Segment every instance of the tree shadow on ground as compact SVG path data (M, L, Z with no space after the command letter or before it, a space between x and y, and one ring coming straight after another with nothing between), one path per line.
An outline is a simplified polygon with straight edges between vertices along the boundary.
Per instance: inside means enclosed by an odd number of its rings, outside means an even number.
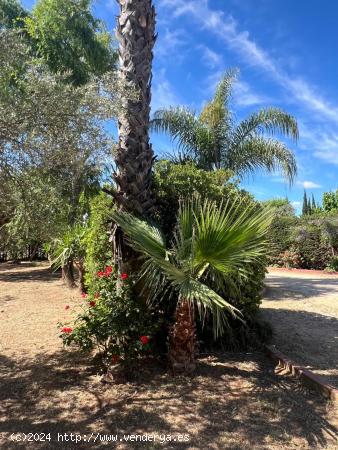
M319 370L321 375L326 382L338 387L338 318L306 311L298 311L286 309L262 308L261 313L265 320L269 321L273 328L274 334L272 343L276 345L278 349L293 359L297 363L305 366L310 370ZM327 370L327 374L321 372Z
M325 445L333 440L337 431L326 418L326 402L316 395L305 390L295 380L276 376L270 363L261 354L223 354L201 359L195 377L172 377L163 367L154 361L141 364L131 372L129 380L124 384L101 384L95 368L85 355L63 351L50 354L39 354L33 359L16 361L4 356L0 358L0 430L5 434L4 449L26 448L27 443L10 442L9 437L12 432L51 433L54 442L37 444L34 448L50 449L107 448L107 443L101 442L76 444L69 442L55 442L58 433L101 434L134 434L155 433L163 435L189 434L190 442L178 442L162 444L120 443L121 448L147 448L186 449L190 448L259 449L269 449L270 444L282 447L297 439L310 448Z
M269 274L265 281L266 286L264 295L264 299L267 301L271 300L275 301L282 300L293 300L297 301L312 297L320 297L327 294L338 295L338 278L323 278L317 277L305 278L299 278L270 274Z
M0 282L16 282L14 283L23 282L53 282L58 279L61 279L61 271L54 271L48 267L33 267L29 271L25 266L25 270L18 270L17 265L14 272L14 266L13 271L9 270L0 272Z

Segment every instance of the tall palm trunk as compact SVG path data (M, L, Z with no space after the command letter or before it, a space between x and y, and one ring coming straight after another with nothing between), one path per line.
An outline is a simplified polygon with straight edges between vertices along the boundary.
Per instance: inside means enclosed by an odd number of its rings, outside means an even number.
M185 300L181 300L177 305L175 323L170 331L169 342L169 362L174 373L192 373L196 368L195 356L197 348L196 341L196 333L194 307L191 303Z
M116 199L119 205L133 213L143 216L148 216L154 205L154 198L151 183L151 172L154 157L152 147L149 141L149 132L153 49L155 42L155 11L151 0L120 0L120 14L118 21L116 34L119 44L120 75L124 86L137 90L138 100L125 99L124 107L118 122L119 142L116 156L117 172L114 177L118 188Z

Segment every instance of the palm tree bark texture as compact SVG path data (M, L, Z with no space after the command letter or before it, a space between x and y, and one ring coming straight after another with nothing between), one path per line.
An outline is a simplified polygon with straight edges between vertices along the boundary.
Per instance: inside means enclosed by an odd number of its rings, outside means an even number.
M196 367L196 362L195 357L197 349L196 332L194 306L191 302L182 299L178 303L175 315L175 322L170 331L169 340L169 352L168 356L170 365L172 370L175 374L180 373L193 373Z
M125 98L123 110L118 122L119 141L116 157L117 172L113 175L118 189L115 197L118 205L124 209L142 216L149 215L154 205L154 197L151 184L152 176L151 172L154 158L152 147L149 141L150 110L153 50L156 38L155 33L155 10L151 0L119 0L120 10L120 15L118 19L116 35L119 45L120 76L125 87L136 90L137 100Z

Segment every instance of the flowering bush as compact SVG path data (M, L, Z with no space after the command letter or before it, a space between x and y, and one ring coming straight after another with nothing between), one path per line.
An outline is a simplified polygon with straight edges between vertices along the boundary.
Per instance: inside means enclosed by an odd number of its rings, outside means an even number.
M75 316L72 320L73 326L71 327L67 324L59 324L62 338L65 345L76 344L81 350L88 351L96 349L105 356L105 361L110 364L115 364L119 362L125 362L132 358L136 358L150 351L153 344L152 339L157 329L152 312L139 300L133 291L134 282L132 277L125 273L117 275L110 265L103 270L98 271L96 278L90 288L87 296L82 296L85 302L75 312Z
M279 255L278 256L277 261L277 265L281 267L292 268L297 268L301 267L302 261L300 254L296 250L291 248L290 250L286 250Z

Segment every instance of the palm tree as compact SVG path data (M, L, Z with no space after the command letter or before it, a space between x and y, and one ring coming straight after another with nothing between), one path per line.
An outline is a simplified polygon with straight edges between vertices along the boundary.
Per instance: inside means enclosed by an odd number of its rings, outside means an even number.
M243 280L250 276L250 264L262 261L267 250L266 234L271 220L271 211L259 209L254 204L243 206L240 200L219 206L207 200L203 202L198 198L181 203L178 214L177 227L172 245L168 248L160 229L125 212L113 212L113 220L118 223L127 237L129 243L135 250L143 255L144 262L140 272L150 301L156 300L169 291L172 295L168 297L177 300L175 322L170 332L169 349L169 360L174 372L190 372L194 370L196 348L195 313L196 309L202 319L211 312L213 319L213 328L215 337L221 335L227 325L227 313L241 319L241 312L219 295L229 280L229 276L234 270Z
M118 192L114 195L119 205L132 212L145 216L152 210L154 203L154 198L151 185L151 173L154 156L149 139L151 85L153 50L155 39L155 11L151 0L120 0L120 15L118 19L116 35L119 45L120 76L123 85L136 91L138 95L137 99L126 98L118 122L119 141L116 156L117 173L113 176L118 187Z
M229 70L218 85L214 98L206 105L199 116L186 107L174 107L157 111L152 122L152 129L158 132L168 132L178 144L178 161L192 160L196 162L199 167L209 170L217 169L222 167L233 171L236 175L241 176L252 173L258 169L264 169L270 172L280 170L291 183L297 172L295 157L292 152L281 142L271 137L276 133L298 140L298 128L296 120L290 115L278 108L266 108L253 113L246 119L237 124L229 107L234 83L237 77L237 70Z

